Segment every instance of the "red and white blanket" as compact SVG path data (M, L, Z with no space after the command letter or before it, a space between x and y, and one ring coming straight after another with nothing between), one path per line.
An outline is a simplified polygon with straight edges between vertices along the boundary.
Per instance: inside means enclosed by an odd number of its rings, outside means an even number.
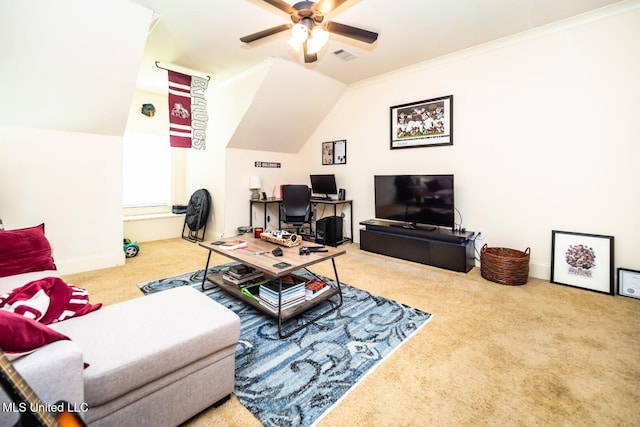
M16 313L44 324L48 324L83 315L100 308L103 304L89 304L89 293L85 290L66 283L59 277L47 277L29 283L8 293L0 296L0 309Z

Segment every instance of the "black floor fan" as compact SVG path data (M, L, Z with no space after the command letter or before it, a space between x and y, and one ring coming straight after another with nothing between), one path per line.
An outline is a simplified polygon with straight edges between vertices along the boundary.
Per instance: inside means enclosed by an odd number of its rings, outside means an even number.
M211 206L211 198L209 192L205 189L199 189L193 193L189 201L183 226L182 237L184 239L193 242L203 241L205 236L207 223Z

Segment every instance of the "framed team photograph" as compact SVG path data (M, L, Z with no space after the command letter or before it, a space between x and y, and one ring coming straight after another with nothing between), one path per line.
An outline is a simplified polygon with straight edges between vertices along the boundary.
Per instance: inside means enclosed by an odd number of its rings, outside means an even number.
M453 95L404 104L390 107L391 149L453 145Z
M618 268L617 273L619 294L625 296L640 299L640 271L633 270L622 268Z
M551 282L558 284L570 286L607 294L614 295L614 237L610 236L562 231L552 230Z

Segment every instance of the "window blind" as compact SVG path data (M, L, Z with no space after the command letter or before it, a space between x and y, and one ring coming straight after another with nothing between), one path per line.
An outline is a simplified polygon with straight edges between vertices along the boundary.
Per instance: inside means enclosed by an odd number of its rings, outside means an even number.
M127 208L160 206L169 206L171 202L171 152L167 136L147 134L128 133L124 135L123 148L123 206Z

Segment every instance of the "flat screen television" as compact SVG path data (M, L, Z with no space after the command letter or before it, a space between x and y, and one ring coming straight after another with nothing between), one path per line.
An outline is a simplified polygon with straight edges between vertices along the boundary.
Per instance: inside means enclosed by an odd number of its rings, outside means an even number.
M375 218L397 221L410 225L419 225L438 226L454 228L455 215L454 208L454 175L374 175L375 199Z
M338 193L335 177L335 175L331 174L319 174L317 175L310 175L310 177L312 192L314 195L326 198L330 198L330 195L337 195Z

